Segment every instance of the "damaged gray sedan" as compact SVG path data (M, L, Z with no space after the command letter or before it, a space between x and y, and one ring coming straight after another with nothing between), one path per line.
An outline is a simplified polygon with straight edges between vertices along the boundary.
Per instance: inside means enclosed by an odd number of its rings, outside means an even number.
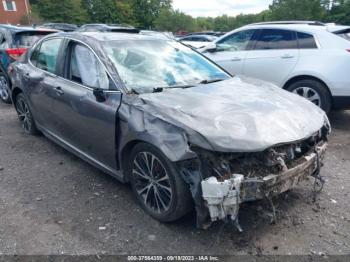
M110 33L61 33L41 39L21 60L12 65L10 72L13 87L12 98L24 131L30 135L40 131L46 136L75 154L123 182L130 182L138 202L147 213L161 221L175 221L195 207L198 226L205 227L213 221L229 218L238 223L238 211L241 203L270 197L287 191L309 176L320 179L319 172L326 148L330 127L327 117L323 111L308 101L265 82L239 77L233 77L203 56L178 42L138 34Z

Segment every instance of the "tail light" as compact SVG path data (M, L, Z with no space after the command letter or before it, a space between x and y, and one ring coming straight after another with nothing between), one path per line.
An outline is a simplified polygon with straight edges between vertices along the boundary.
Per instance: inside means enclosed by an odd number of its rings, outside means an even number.
M12 58L16 60L27 51L27 48L8 48L10 49L6 49L7 54Z

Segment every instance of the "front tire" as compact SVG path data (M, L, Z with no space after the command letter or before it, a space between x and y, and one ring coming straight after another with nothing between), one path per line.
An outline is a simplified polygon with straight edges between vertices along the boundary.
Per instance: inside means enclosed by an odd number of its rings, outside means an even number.
M6 75L2 72L0 72L0 99L5 103L9 104L11 103L10 90L10 83Z
M22 94L24 93L20 93L16 96L15 101L15 106L18 116L20 122L23 129L26 134L33 135L37 135L38 133L33 116L30 110L27 102L25 96Z
M316 80L310 79L303 79L305 80L300 80L293 83L289 85L286 89L289 91L299 95L307 99L324 110L327 114L330 112L332 105L332 101L331 96L326 86L322 83Z
M162 152L152 145L144 143L140 143L133 148L128 166L132 188L137 200L145 212L160 221L165 222L175 221L187 213L192 209L192 200L188 185L184 182L175 166Z

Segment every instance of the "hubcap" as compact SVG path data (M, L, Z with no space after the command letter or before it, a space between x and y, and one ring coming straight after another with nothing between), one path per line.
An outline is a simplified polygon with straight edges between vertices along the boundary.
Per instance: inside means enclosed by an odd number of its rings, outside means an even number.
M321 100L320 96L317 91L309 87L299 87L294 90L293 89L293 93L297 94L307 99L316 105L320 107L321 107Z
M157 213L163 213L169 210L171 203L173 194L168 174L167 174L166 170L161 162L156 156L149 152L139 152L136 156L133 162L132 174L134 178L136 191L143 201L147 208Z
M16 107L19 119L21 123L22 127L26 133L29 133L32 123L31 115L28 107L26 103L22 98L18 98L16 102Z
M5 77L4 76L0 76L0 96L3 100L7 100L9 98L8 87L8 83Z

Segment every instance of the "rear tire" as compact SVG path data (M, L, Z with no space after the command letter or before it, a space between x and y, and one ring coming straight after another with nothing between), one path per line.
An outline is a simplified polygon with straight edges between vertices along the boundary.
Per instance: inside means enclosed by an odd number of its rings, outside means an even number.
M330 111L332 106L332 102L331 95L328 90L326 86L322 83L316 80L312 79L302 79L304 80L299 80L290 84L286 89L287 90L294 93L299 95L307 99L315 104L321 108L328 114Z
M145 212L161 222L169 222L174 221L185 215L187 213L193 209L193 203L188 184L184 182L175 166L162 152L152 145L144 143L140 143L135 146L131 153L127 171L130 176L130 180L132 188L137 200Z
M11 104L10 87L10 83L8 77L2 72L0 72L0 98L4 103Z
M22 127L25 133L29 135L36 135L39 133L36 127L34 119L32 114L30 110L26 99L22 92L20 93L16 96L15 101L15 107Z

